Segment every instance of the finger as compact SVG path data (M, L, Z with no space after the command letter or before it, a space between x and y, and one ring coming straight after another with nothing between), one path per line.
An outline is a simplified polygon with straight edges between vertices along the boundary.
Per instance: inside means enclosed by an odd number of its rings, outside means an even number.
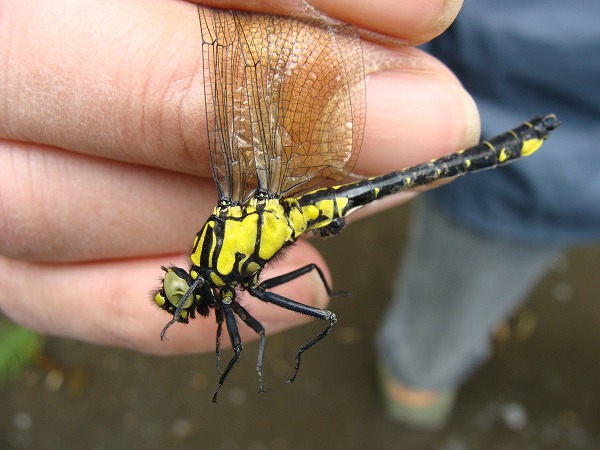
M41 0L3 2L0 31L0 101L0 135L8 139L45 144L118 160L162 167L209 176L202 89L200 32L196 6L189 3L159 0L94 0L83 2L72 0L58 0L50 4Z
M36 146L19 143L0 142L0 215L0 254L14 258L42 261L82 261L138 257L176 252L189 253L195 233L216 206L217 196L213 180L154 168L130 164L78 154L60 149Z
M191 320L187 326L176 324L169 328L166 342L161 342L159 334L171 317L151 303L149 288L158 284L161 274L160 265L178 261L158 258L69 265L50 265L18 261L0 257L0 308L4 314L20 324L42 333L72 337L93 343L126 347L152 353L187 353L214 350L216 324L213 316ZM241 301L245 308L264 325L268 335L306 322L307 318L246 296ZM328 298L319 277L314 274L308 274L276 289L280 294L309 305L325 308ZM326 267L316 251L305 242L300 242L275 269L264 272L265 278L288 272L311 262L317 262L327 275ZM240 329L244 341L256 339L256 334L241 324Z
M4 7L0 32L0 103L0 135L7 139L35 142L112 159L166 168L182 172L210 176L206 137L199 24L195 6L187 3L153 0L55 1L50 9L45 1L28 0L10 3ZM399 79L391 97L392 76L373 77L369 82L366 139L378 139L377 145L379 152L387 142L396 145L404 138L393 130L421 130L428 127L430 139L442 134L446 143L450 127L459 135L469 135L468 128L474 119L463 111L468 96L454 79L452 94L444 91L450 77L444 66L420 52L412 50L391 50L368 43L363 49L369 72L392 68ZM380 130L372 127L383 117L409 121L386 128L384 141ZM423 74L430 86L414 89L410 82ZM381 99L392 99L382 107ZM430 126L441 123L439 130Z
M373 31L395 37L411 43L423 43L443 32L455 18L462 5L462 0L430 0L425 2L421 0L413 0L398 2L392 2L380 0L368 1L354 1L351 8L346 0L311 0L307 2L299 0L289 0L284 2L276 0L202 0L197 2L207 6L228 9L240 9L248 11L260 12L301 17L319 17L323 15Z

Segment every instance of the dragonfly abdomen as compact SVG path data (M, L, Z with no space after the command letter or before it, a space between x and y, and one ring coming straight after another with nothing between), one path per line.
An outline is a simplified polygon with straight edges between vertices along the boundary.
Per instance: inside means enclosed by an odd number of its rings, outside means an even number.
M312 230L322 235L335 235L343 228L345 215L380 198L436 182L442 179L452 178L468 173L497 167L533 153L541 146L550 131L557 127L559 123L554 115L550 114L545 116L537 116L516 128L462 151L450 154L444 157L401 170L349 184L318 189L301 196L297 200L303 212L309 216L307 229Z

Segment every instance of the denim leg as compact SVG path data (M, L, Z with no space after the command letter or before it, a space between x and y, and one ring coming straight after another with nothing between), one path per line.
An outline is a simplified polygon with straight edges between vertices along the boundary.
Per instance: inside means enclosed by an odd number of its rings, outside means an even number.
M491 335L497 325L518 306L548 269L562 249L554 247L535 246L477 234L444 216L431 201L420 199L413 206L407 248L402 266L397 274L392 302L381 323L376 342L379 358L400 381L415 389L441 389L458 386L489 356Z

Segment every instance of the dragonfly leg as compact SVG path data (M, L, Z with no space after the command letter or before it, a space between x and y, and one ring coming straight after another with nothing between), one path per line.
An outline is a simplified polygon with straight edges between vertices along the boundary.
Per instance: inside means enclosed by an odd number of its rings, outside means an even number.
M239 304L234 302L232 305L233 310L237 316L260 336L260 341L256 369L258 374L259 384L259 392L263 393L267 391L264 389L262 372L265 343L265 331L263 325L248 313L246 309Z
M282 308L316 318L327 321L328 323L327 327L313 339L306 344L299 348L296 357L296 361L293 373L287 383L293 382L297 375L300 366L302 354L325 337L333 328L337 322L336 316L333 312L303 304L292 300L272 292L266 292L256 289L248 289L249 293L257 298L266 302L274 304ZM281 278L285 276L276 278Z
M223 311L221 307L215 307L215 312L217 325L216 340L216 363L218 376L220 377L222 373L220 364L221 360L221 344L222 326L224 319Z
M329 296L333 296L338 294L332 290L327 281L321 269L315 264L312 263L290 272L263 281L254 289L264 292L269 290L275 287L289 282L297 278L314 270L317 272Z
M234 353L234 355L229 362L223 372L220 376L217 388L214 393L212 401L218 403L217 398L220 390L225 380L236 363L243 348L236 321L231 304L222 303L222 307L226 325Z

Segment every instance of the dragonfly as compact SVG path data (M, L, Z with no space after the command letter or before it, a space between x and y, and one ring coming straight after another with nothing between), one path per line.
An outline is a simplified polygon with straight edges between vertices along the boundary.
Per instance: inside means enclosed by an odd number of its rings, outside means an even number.
M241 321L259 335L257 369L260 392L265 392L262 372L266 338L264 326L239 302L240 291L244 291L257 300L324 321L327 325L318 335L297 350L291 383L297 376L303 354L330 333L338 321L335 313L298 302L276 293L273 289L311 272L318 274L329 296L334 294L319 266L311 264L269 279L261 279L263 269L302 235L335 236L342 230L350 213L381 198L468 173L501 166L535 152L559 122L553 114L538 116L507 132L467 149L408 168L379 176L342 184L352 171L362 145L366 106L364 61L358 33L352 26L327 24L318 21L198 7L203 51L204 93L210 161L218 196L216 208L194 239L188 267L163 267L164 278L152 297L158 306L172 316L160 335L164 340L168 328L176 323L187 323L196 316L207 317L213 311L217 322L216 345L218 383L212 399L216 404L220 389L238 360L243 347L238 325ZM221 366L221 340L223 328L227 330L234 354L222 371Z

